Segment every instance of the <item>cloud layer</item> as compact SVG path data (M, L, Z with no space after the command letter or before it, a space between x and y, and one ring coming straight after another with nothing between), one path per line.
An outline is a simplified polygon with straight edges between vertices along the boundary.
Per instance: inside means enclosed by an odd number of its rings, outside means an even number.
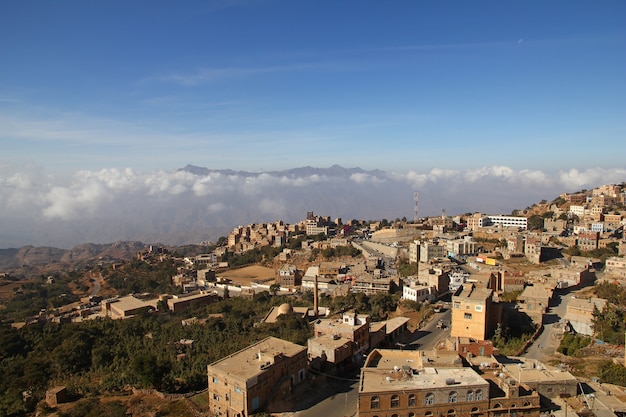
M605 184L623 182L626 178L626 169L599 168L583 170L572 169L551 175L538 170L515 170L503 165L464 170L435 169L425 172L390 173L375 175L364 172L344 176L312 174L299 176L264 173L250 175L213 172L202 175L184 171L169 171L139 172L132 169L108 169L76 172L68 181L61 181L45 174L37 167L17 167L0 165L0 221L3 225L0 237L0 247L13 247L27 244L68 247L85 242L103 243L130 239L178 244L210 240L226 234L237 225L281 219L290 223L303 219L308 211L345 219L391 219L414 216L414 191L419 192L419 216L438 215L444 208L449 215L479 211L492 214L506 214L544 199L551 200L563 192L572 192Z

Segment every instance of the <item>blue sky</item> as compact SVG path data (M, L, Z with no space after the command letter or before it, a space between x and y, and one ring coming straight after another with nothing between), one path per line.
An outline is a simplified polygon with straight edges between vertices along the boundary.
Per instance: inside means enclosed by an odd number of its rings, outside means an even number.
M0 2L0 160L4 164L33 164L56 176L81 170L129 167L144 171L179 168L187 164L258 171L338 164L345 166L398 171L480 167L498 164L517 169L557 170L561 169L624 166L626 122L626 2L620 1L453 2L449 1L220 1L39 1Z

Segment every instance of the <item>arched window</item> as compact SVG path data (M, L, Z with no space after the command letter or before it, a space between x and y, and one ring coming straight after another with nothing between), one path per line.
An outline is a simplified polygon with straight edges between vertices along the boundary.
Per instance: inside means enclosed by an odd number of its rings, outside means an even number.
M500 403L495 403L494 408L497 409L502 407Z
M479 412L479 408L478 407L474 407L471 409L471 413L477 413Z
M380 398L377 396L372 396L370 402L370 408L372 409L376 409L380 408Z
M429 405L435 404L434 403L434 398L435 398L433 393L427 393L425 397L424 404Z
M392 416L390 417L398 417L398 414L392 414Z
M453 391L449 393L448 398L448 402L451 403L456 403L458 399L458 396L456 392Z
M426 417L432 417L433 413L432 411L426 411L425 414Z
M416 404L416 395L414 394L409 394L408 399L408 406L415 406Z
M470 391L467 392L467 397L466 397L468 402L474 400L474 392L470 390Z
M400 406L400 399L399 395L392 395L391 400L391 406L392 408L396 408Z
M523 403L524 408L525 407L527 407L531 405L530 402L526 401Z
M449 409L447 412L447 416L450 417L455 416L456 413L454 409Z
M479 401L482 400L483 397L482 390L479 389L475 391L475 400Z
M408 417L415 417L415 413L411 412L408 414Z

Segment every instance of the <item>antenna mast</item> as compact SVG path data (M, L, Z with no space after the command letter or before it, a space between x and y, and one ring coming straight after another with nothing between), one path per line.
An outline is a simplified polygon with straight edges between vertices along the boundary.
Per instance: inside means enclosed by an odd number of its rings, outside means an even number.
M416 224L419 220L418 213L418 191L414 192L414 221Z

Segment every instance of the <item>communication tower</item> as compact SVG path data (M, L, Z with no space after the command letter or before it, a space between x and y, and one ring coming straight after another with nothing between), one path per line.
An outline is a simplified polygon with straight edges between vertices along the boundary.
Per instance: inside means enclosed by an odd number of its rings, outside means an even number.
M416 224L419 220L418 213L418 192L414 192L414 221Z

